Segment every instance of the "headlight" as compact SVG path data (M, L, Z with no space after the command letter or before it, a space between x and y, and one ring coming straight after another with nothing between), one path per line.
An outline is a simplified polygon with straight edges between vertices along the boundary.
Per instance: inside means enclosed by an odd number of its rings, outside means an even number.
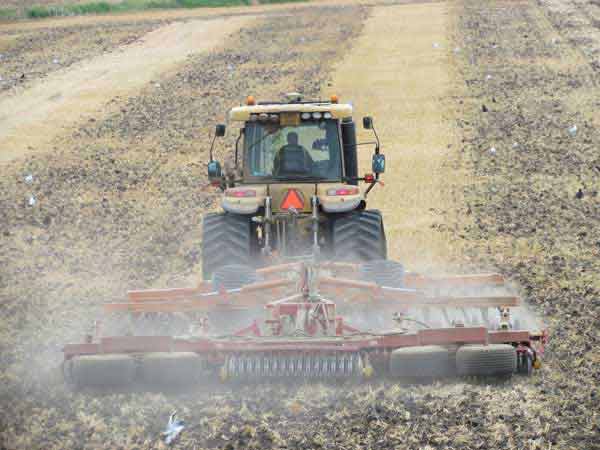
M326 119L330 119L332 118L332 114L329 112L325 112L323 115L324 118Z
M305 112L301 114L301 118L304 120L307 120L311 118L311 114L307 112Z
M318 112L313 112L312 115L313 118L316 119L321 119L322 115L322 113Z

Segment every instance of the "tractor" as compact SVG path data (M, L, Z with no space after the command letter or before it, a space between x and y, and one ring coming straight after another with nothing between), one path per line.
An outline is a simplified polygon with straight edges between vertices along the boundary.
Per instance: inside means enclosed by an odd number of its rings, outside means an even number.
M241 123L232 163L224 171L213 155L216 138L225 136L226 125L217 125L210 149L208 175L211 184L223 190L222 211L204 216L202 246L203 280L193 287L132 290L123 300L104 304L104 315L80 343L66 344L64 350L64 379L77 388L110 388L135 385L176 387L210 380L329 379L367 378L375 375L411 380L434 379L451 376L510 376L514 373L529 375L540 366L548 333L520 320L523 305L499 273L431 276L405 271L401 263L387 259L386 240L381 212L367 208L366 199L385 169L385 159L371 117L363 117L363 128L373 131L374 141L357 143L351 104L341 104L335 95L328 101L305 101L295 92L284 102L257 102L251 97L230 112L230 121ZM372 173L358 176L357 146L373 144Z
M225 135L226 125L217 125L211 147L208 175L211 184L224 190L221 205L224 212L205 214L203 222L202 255L204 279L210 279L217 268L231 265L254 266L311 255L315 257L339 261L366 261L387 259L387 250L383 220L380 211L367 208L367 195L377 185L385 167L385 157L380 151L380 143L371 117L363 117L363 127L373 131L374 141L357 143L355 122L352 117L352 105L340 103L334 94L328 101L305 101L299 93L290 93L285 102L258 102L249 96L245 105L232 108L229 121L241 124L236 142L233 164L224 171L213 155L214 140ZM372 173L358 176L357 147L373 144ZM366 189L361 189L359 182L367 185Z

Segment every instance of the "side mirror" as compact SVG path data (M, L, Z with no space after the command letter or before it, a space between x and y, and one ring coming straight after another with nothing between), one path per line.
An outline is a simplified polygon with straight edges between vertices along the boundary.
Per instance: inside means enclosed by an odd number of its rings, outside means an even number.
M226 125L222 124L218 124L217 126L216 124L215 135L218 137L223 137L225 134L226 129Z
M366 129L372 129L373 122L372 117L368 116L364 116L366 117L363 117L363 128Z
M217 161L210 161L208 164L207 168L209 181L213 182L214 181L221 178L222 176L222 171L220 163Z
M372 171L377 174L380 174L385 172L385 155L381 154L375 154L373 155L372 166Z

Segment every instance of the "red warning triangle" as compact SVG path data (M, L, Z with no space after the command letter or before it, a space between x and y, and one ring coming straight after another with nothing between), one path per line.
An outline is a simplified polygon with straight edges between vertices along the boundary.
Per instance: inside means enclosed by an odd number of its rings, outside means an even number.
M304 207L304 203L301 192L300 194L296 189L291 189L287 191L286 195L283 200L280 207L283 210L295 209L296 210L302 210Z

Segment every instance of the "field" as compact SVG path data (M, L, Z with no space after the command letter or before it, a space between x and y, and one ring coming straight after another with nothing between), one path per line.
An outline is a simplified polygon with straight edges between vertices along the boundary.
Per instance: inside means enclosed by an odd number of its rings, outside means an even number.
M90 0L57 2L44 0L31 2L13 1L8 0L0 4L0 20L31 19L37 19L64 16L73 16L124 13L151 10L207 8L257 5L261 3L269 4L278 3L286 3L305 0L264 0L260 2L256 0Z
M156 11L103 16L53 18L0 25L0 324L0 448L165 448L159 436L174 409L187 425L173 448L222 449L600 449L600 196L600 30L600 4L594 0L458 0L450 2L332 0L307 4L228 8L209 11ZM217 194L205 188L210 133L229 109L251 94L260 99L275 99L293 90L314 98L335 93L354 104L357 116L373 114L388 162L384 188L378 187L368 201L385 215L391 256L413 269L437 273L496 270L508 276L551 334L542 368L531 376L491 381L455 379L413 386L380 379L359 384L300 383L245 386L209 385L187 392L119 392L96 395L67 390L60 375L63 343L80 341L105 302L121 298L127 289L195 285L201 273L200 234L202 213L219 209ZM231 133L216 147L219 159L230 158L235 136ZM361 154L362 172L368 170L369 151Z

